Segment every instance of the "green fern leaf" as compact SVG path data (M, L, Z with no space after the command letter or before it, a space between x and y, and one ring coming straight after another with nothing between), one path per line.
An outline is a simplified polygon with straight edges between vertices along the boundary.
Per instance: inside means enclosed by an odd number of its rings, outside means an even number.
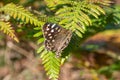
M22 6L16 6L15 4L11 3L4 6L5 7L0 8L0 11L4 11L5 13L11 15L13 18L18 19L16 18L23 20L21 21L25 21L27 23L34 24L36 26L41 26L43 23L37 20L37 19L34 15L33 17L33 13L32 15L29 11L25 10Z
M14 32L15 32L12 28L9 22L4 22L0 21L0 30L4 32L6 34L12 38L17 42L19 42L19 41Z
M43 44L39 49L38 47L37 53L41 53L44 49L44 48Z
M59 75L60 71L60 65L61 61L60 63L61 59L60 58L56 58L54 53L50 52L47 52L45 49L41 55L42 62L47 73L47 74L51 80L58 80Z
M87 2L91 3L95 3L104 5L109 6L111 2L112 4L112 1L110 0L84 0Z
M92 3L92 4L88 1L81 1L75 2L74 0L72 7L68 6L62 7L64 8L60 8L56 13L56 14L58 17L62 17L62 19L59 23L62 25L65 25L65 27L71 29L73 32L74 30L76 34L80 37L82 37L82 34L80 33L84 33L86 29L85 25L86 26L88 26L92 25L92 22L90 18L90 15L87 14L90 14L96 18L99 18L97 17L101 14L105 14L104 10L100 7L98 5L94 4L95 2ZM70 4L72 3L69 3L69 0L68 3ZM101 3L100 3L98 4L103 4ZM69 24L71 25L68 25Z
M34 37L39 37L43 35L42 31L37 32L39 33L34 34L33 38Z

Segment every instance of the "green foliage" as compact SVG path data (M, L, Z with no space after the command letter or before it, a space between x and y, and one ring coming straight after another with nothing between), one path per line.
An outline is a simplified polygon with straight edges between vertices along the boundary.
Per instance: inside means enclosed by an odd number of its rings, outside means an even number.
M1 8L0 7L0 12L3 11L7 14L8 14L14 18L15 19L21 19L21 20L26 22L27 23L34 24L36 26L41 26L42 24L43 23L39 22L35 16L32 15L34 14L32 14L28 11L23 8L22 6L18 6L12 3L8 4L5 6Z
M51 0L45 0L47 4L47 5L52 12L53 10L53 14L49 15L57 19L56 23L58 23L64 27L65 28L72 30L74 34L82 38L83 33L85 33L87 26L91 26L92 24L92 19L94 18L98 18L100 14L105 14L105 13L102 7L99 6L102 5L109 5L110 1L109 0L105 0L101 2L101 0L85 0L81 1L75 0L55 0L57 1ZM33 29L38 31L39 32L35 34L34 37L38 37L38 43L40 46L40 47L37 51L37 53L40 53L41 58L43 62L42 62L49 78L53 80L57 80L59 76L60 70L61 61L63 64L63 60L69 55L66 55L61 58L56 58L54 53L46 50L44 44L43 45L44 41L43 34L41 28L41 27L43 24L43 22L38 20L35 16L28 11L23 8L22 6L18 6L12 3L5 5L4 7L0 8L0 12L3 11L6 13L4 14L9 14L11 16L15 19L18 19L24 21L25 23L29 23L37 27ZM14 39L16 40L15 34L14 36L13 33L12 29L8 23L4 23L2 20L0 25L2 26L1 29L2 30L9 35ZM46 20L48 21L51 17ZM66 54L68 52L67 50ZM74 35L73 37L75 37ZM79 44L78 42L77 44Z
M103 67L98 70L98 73L106 75L106 76L111 78L113 76L111 76L114 71L118 71L119 70L120 72L120 61L116 61L115 63L109 66L107 66Z
M116 24L120 24L120 6L114 6L110 8L111 7L109 7L105 9L108 15L106 21L109 21L106 23Z
M10 15L11 16L15 19L19 19L23 21L25 21L25 23L35 24L33 25L37 26L41 26L43 23L37 20L37 19L34 15L33 17L33 13L32 15L29 11L25 10L22 6L16 6L15 4L11 3L9 4L8 4L0 8L0 12L2 12L2 11L6 14ZM19 42L17 38L14 33L14 31L10 25L10 22L9 21L5 23L5 22L1 20L0 24L1 28L2 31L7 34L16 41Z
M47 70L47 75L49 75L49 78L53 80L57 80L58 78L58 77L60 70L59 71L60 65L60 59L55 57L54 54L55 53L44 51L43 55L42 53L41 55L42 61L44 62L42 62L44 65L46 72Z
M76 0L76 1L67 0L63 0L59 1L61 0L56 1L46 0L46 1L48 5L52 10L56 10L55 15L59 18L60 18L59 24L64 25L62 26L73 31L80 37L82 37L82 32L83 34L86 30L86 26L88 26L92 25L92 22L90 18L92 16L96 18L99 18L97 17L101 14L105 14L104 10L99 6L97 5L99 4L95 4L93 3L98 3L104 5L108 5L109 1L107 2L106 0L102 2L98 0L97 2L93 0L89 1L91 0L86 0L80 1ZM58 8L59 6L59 10Z
M81 42L88 38L89 37L95 34L108 29L116 29L120 28L118 25L120 24L120 9L119 11L120 6L117 6L115 5L111 7L105 7L104 9L106 13L104 14L106 15L100 15L99 18L97 18L91 19L93 24L91 26L87 27L87 31L83 34L83 38L82 38ZM93 48L90 49L93 50L94 47L94 50L97 46L95 45L91 45L92 48L93 46Z
M75 34L81 38L83 34L81 33L84 33L86 31L86 27L92 25L92 20L91 20L93 17L98 18L99 15L101 14L105 14L104 10L97 4L104 5L109 5L110 1L106 0L102 2L100 1L94 2L96 1L92 0L92 4L89 0L77 1L79 0L74 1L68 0L59 0L55 1L51 0L45 0L50 10L52 10L54 13L54 15L50 15L55 17L53 18L57 18L58 21L55 23L58 23L63 26L62 27L72 30ZM44 49L44 46L43 46L38 49L38 53L44 54L45 55L40 58L42 58L45 69L47 72L50 78L53 79L53 80L58 78L59 71L60 67L59 66L61 65L60 62L58 62L56 61L61 61L63 63L62 61L64 61L66 57L64 57L69 55L62 56L62 59L56 60L55 55L54 53L48 52ZM44 39L41 32L39 32L34 35L34 36L39 37L42 37L40 38L39 38L38 43L41 44L43 43ZM51 67L52 66L48 66L48 64L50 64L54 63L55 60L57 64L58 63L58 64ZM49 16L47 21L49 21L51 19ZM36 28L36 30L41 30L40 28ZM79 44L78 42L77 44ZM52 72L51 70L52 68ZM53 75L52 73L53 71ZM55 70L56 69L58 70ZM55 73L57 74L54 74Z

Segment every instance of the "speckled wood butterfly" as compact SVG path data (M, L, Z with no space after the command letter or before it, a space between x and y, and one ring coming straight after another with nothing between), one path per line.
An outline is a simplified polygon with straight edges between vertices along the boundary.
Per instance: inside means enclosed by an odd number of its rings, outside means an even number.
M53 23L45 23L42 30L43 30L45 40L44 45L45 43L45 48L50 51L55 52L57 57L59 57L64 49L67 47L71 39L72 35L72 31L66 29L61 27L61 26L58 25Z

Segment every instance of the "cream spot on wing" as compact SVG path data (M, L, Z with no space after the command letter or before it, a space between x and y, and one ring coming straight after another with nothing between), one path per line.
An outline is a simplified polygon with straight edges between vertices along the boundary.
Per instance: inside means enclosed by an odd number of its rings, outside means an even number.
M45 30L49 31L51 29L48 28Z
M47 30L46 32L43 33L47 34Z
M54 29L52 29L51 32L54 32Z
M59 32L62 30L58 29L58 33Z
M50 32L48 35L49 36L51 36Z
M55 30L58 30L59 27L56 27Z
M53 42L55 42L54 38L52 41Z
M54 28L56 24L54 24L50 27L53 28Z
M47 40L47 42L50 42L50 40Z
M48 37L51 39L52 39L52 36Z

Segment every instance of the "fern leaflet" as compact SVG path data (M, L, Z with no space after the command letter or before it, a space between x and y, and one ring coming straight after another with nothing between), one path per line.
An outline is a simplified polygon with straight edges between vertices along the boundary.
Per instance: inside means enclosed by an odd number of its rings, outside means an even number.
M15 32L12 28L9 22L5 23L5 22L0 21L0 30L4 32L4 33L8 35L12 38L17 42L19 42L19 41L15 34L13 33Z

